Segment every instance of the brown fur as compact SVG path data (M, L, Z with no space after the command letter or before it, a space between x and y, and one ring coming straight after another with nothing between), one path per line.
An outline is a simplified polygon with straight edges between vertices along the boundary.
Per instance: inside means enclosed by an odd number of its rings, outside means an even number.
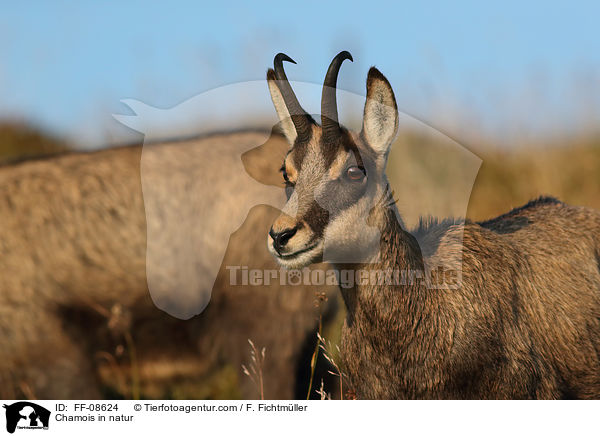
M600 398L600 270L596 255L600 249L600 213L542 198L506 215L484 223L467 223L464 228L464 246L460 246L460 225L448 225L433 256L450 257L462 252L462 286L454 290L428 289L421 283L410 286L363 286L344 292L349 312L343 331L342 348L345 365L360 398L522 399ZM406 268L422 271L423 261L417 240L398 226L393 215L388 212L382 237L386 261L365 268ZM510 231L505 230L516 222L528 223Z

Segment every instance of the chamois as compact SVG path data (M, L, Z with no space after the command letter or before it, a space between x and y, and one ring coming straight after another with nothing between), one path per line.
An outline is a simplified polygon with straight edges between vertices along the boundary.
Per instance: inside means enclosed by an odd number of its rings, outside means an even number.
M411 233L404 228L385 175L387 157L398 128L398 109L390 83L375 66L368 71L362 131L356 134L339 125L337 113L336 83L342 61L353 59L348 52L341 52L332 60L323 82L321 126L300 106L283 70L283 61L294 62L286 55L279 53L267 73L269 89L284 134L291 146L281 166L289 200L267 235L269 250L283 267L296 268L328 260L337 271L349 270L364 278L377 271L427 271L428 265L441 265L458 276L453 286L434 288L424 278L399 282L357 280L350 288L340 287L347 311L341 342L342 360L350 382L360 399L523 399L600 398L600 212L568 205L546 196L492 220L480 223L450 220L424 222ZM353 261L344 261L351 253L360 255Z

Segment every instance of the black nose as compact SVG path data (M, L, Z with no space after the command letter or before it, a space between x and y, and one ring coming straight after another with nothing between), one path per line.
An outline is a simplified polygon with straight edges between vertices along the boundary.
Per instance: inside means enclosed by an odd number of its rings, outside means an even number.
M273 228L270 229L269 234L273 240L273 245L275 249L278 253L281 253L281 250L287 243L297 232L297 228L296 227L292 228L289 228L277 233L273 231Z

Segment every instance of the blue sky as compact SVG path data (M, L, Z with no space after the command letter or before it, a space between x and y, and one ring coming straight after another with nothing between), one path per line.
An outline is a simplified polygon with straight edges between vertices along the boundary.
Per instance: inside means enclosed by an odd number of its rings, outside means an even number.
M394 85L400 109L460 137L473 129L501 141L520 133L556 133L593 128L600 120L600 37L597 28L600 6L598 2L528 2L504 1L492 6L485 2L364 2L354 5L348 2L293 2L291 7L279 2L213 2L208 6L192 1L173 1L159 5L146 2L54 2L8 2L2 6L0 29L0 117L23 119L92 146L115 139L121 131L110 114L128 112L119 101L131 97L165 109L209 89L241 81L263 79L275 53L283 50L299 62L288 68L288 76L294 80L321 81L330 59L343 48L353 53L355 63L342 69L339 87L362 93L368 67L376 64Z

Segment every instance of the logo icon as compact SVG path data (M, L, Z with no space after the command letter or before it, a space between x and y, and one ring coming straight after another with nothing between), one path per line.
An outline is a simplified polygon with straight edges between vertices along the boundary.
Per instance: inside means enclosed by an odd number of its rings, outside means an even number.
M50 416L51 412L45 408L34 403L25 401L21 401L8 405L2 405L6 410L6 428L9 433L14 433L16 429L48 429Z

